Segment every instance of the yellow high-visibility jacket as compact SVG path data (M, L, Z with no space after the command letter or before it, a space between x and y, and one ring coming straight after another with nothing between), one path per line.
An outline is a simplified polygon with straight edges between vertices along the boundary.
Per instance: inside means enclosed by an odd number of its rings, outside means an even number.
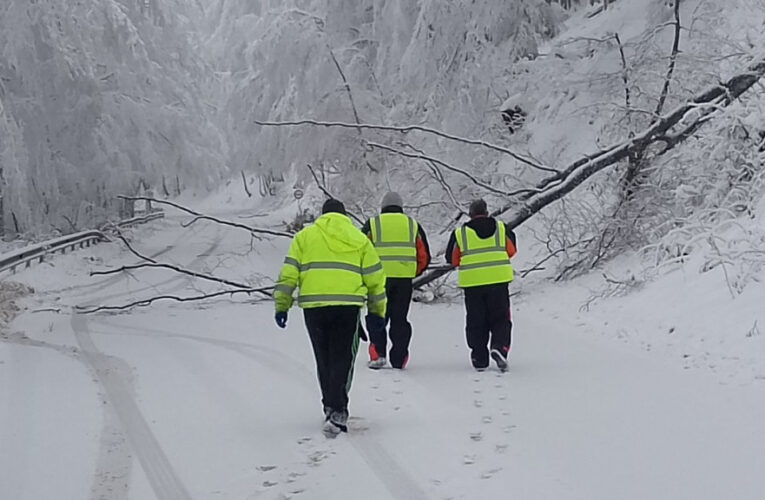
M354 226L347 216L337 213L327 213L318 218L315 223L297 233L292 242L280 273L274 293L277 312L287 312L292 305L294 289L299 288L297 300L300 307L309 308L338 305L367 305L368 311L384 318L386 309L385 276L378 255L368 238Z

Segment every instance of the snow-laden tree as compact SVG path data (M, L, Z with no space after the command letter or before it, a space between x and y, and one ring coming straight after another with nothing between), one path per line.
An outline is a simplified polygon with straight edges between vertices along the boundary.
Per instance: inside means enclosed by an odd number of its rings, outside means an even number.
M601 31L589 30L585 35L558 41L552 49L552 57L526 64L512 90L523 93L530 109L529 128L535 131L528 136L531 149L548 162L575 157L636 135L703 89L725 80L762 55L761 19L765 16L765 8L760 2L737 0L724 4L691 0L677 2L646 1L635 7L643 9L635 23L618 25L604 21ZM703 248L710 256L718 253L704 236L720 237L733 222L749 228L761 198L765 169L759 157L760 135L765 126L763 93L753 90L701 128L686 143L677 146L659 141L641 156L631 156L615 170L594 179L564 202L545 211L544 220L535 226L540 240L557 256L559 277L586 271L625 250L644 248L653 264L686 259L689 252ZM619 17L631 5L617 2L608 13ZM737 240L750 229L741 229L738 237L727 232L726 240ZM665 155L655 154L666 148L675 148ZM554 81L553 85L538 85L543 80ZM727 244L718 242L722 252Z
M15 218L21 231L66 230L94 225L115 214L114 194L134 191L141 180L158 188L164 176L191 185L205 185L219 179L225 165L222 135L207 121L211 110L204 97L217 82L193 49L196 44L187 31L190 23L183 13L201 17L201 6L173 0L101 0L90 2L47 0L28 2L14 0L0 7L0 98L4 104L0 126L11 130L0 144L5 166L6 216Z
M362 200L375 207L384 189L393 188L430 200L443 198L442 188L430 178L426 163L398 160L388 154L366 150L362 142L380 135L353 130L261 128L253 120L287 120L299 118L376 123L414 123L435 125L458 135L484 136L488 134L502 140L500 105L507 98L502 89L512 76L511 68L519 59L536 57L538 41L555 33L556 24L552 9L543 1L534 0L469 2L434 0L358 0L259 2L227 0L208 13L215 26L207 46L219 64L216 68L230 76L231 91L225 113L232 146L232 165L269 177L300 184L310 179L305 163L314 164L337 194L350 202ZM482 160L476 151L452 154L468 165Z

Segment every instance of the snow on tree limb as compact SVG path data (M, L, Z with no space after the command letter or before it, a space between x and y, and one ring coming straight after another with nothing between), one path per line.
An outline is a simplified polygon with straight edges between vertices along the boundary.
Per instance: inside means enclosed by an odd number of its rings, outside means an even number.
M379 143L365 141L365 144L372 148L376 148L408 158L421 160L431 162L450 171L457 173L467 178L475 184L488 191L501 196L515 196L519 194L538 190L530 189L524 189L513 192L509 192L496 188L485 182L477 178L465 170L451 165L444 161L437 158L419 153L411 153Z
M546 188L537 193L522 195L517 198L508 200L504 205L491 214L496 217L514 209L510 219L505 223L511 228L517 227L547 206L568 194L595 174L615 164L633 154L644 154L648 147L656 143L664 143L664 148L657 152L655 157L662 155L690 137L705 123L712 119L713 115L729 105L746 92L765 75L765 56L747 66L746 70L717 85L712 86L701 92L697 96L664 115L654 122L642 132L624 141L598 152L579 159L557 174L541 181L537 186ZM415 280L414 285L418 288L446 274L449 270L439 270L426 274ZM681 129L673 133L673 129L679 125Z
M145 307L150 305L157 301L164 300L170 300L178 302L186 302L197 301L229 295L230 296L245 293L249 295L255 293L261 294L270 299L273 286L257 288L224 290L207 294L183 297L170 295L164 295L156 296L122 305L114 306L98 306L94 307L74 306L80 314L91 314L99 312L112 311L123 311L131 309L135 307Z
M140 196L129 196L121 195L117 198L133 201L149 201L160 204L171 206L184 212L195 216L194 221L201 220L207 220L221 224L246 230L253 234L263 234L291 238L293 235L287 232L253 227L239 223L225 220L199 213L193 210L170 201L157 199L152 197Z
M538 170L549 172L558 172L554 169L540 164L527 157L502 146L485 141L457 136L433 128L417 125L395 126L382 125L361 123L355 124L343 122L333 122L308 119L290 121L266 121L254 120L254 123L263 126L299 126L308 125L345 128L382 130L402 132L418 131L435 135L454 141L485 147L508 155L520 162Z
M308 164L305 166L308 168L318 187L327 198L334 199L339 199L331 193L326 187L324 183L321 182L312 165ZM346 206L346 214L352 218L360 224L364 224L364 221L352 212L348 211Z

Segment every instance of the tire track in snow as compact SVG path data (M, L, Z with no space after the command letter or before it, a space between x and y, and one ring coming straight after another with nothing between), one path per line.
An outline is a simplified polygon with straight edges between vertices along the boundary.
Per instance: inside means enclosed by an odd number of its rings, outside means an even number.
M95 374L103 388L109 405L104 416L104 425L101 432L99 458L91 498L123 498L127 495L131 469L132 459L129 450L123 448L125 440L129 442L159 500L185 500L191 498L184 485L180 482L132 396L132 386L125 382L131 367L123 360L113 356L106 356L97 349L91 337L86 317L75 312L71 318L71 325L85 364ZM203 252L195 257L188 265L195 266L218 247L220 230L216 228L212 244ZM180 280L183 276L174 276L153 286L114 295L118 296L127 295ZM99 290L121 280L122 275L101 280ZM185 231L178 239L157 254L162 254L172 250L185 235Z
M369 467L372 473L381 481L393 498L403 498L414 500L425 500L429 498L419 484L411 475L385 448L381 442L367 433L358 433L350 437L348 441ZM315 391L314 375L288 355L270 348L239 342L208 338L159 330L134 327L125 328L146 332L151 331L168 338L178 338L213 345L217 347L230 350L268 368L289 376L308 391ZM100 323L115 329L124 328L102 320ZM273 358L281 358L284 362L277 361ZM142 333L143 336L152 336L147 333Z
M74 297L79 297L85 295L92 294L107 288L126 278L126 275L119 275L112 276L90 283L45 291L40 293L41 296L55 295L65 293ZM155 253L147 255L151 258L156 258L169 252L175 248L181 240L195 236L200 231L195 227L189 231L184 231L171 243ZM125 292L126 293L132 293L135 291ZM185 234L190 231L192 234Z
M94 344L89 331L86 318L82 315L74 313L71 318L71 325L77 340L82 350L82 355L99 380L123 427L134 451L156 495L159 500L191 500L190 494L180 480L142 414L132 395L130 388L121 377L113 359L101 353Z

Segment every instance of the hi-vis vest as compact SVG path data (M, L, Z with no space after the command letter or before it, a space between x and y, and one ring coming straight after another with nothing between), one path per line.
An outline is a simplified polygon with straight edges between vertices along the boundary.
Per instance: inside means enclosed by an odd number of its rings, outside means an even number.
M415 278L417 271L417 257L416 240L418 232L418 224L414 219L402 213L385 213L370 219L370 227L372 240L383 266L384 273L387 277L398 278Z
M502 222L497 221L497 227L493 236L485 239L480 238L474 230L464 225L455 231L455 235L461 254L458 277L459 287L464 288L493 284L511 282L514 276L513 270L506 248L506 228Z

